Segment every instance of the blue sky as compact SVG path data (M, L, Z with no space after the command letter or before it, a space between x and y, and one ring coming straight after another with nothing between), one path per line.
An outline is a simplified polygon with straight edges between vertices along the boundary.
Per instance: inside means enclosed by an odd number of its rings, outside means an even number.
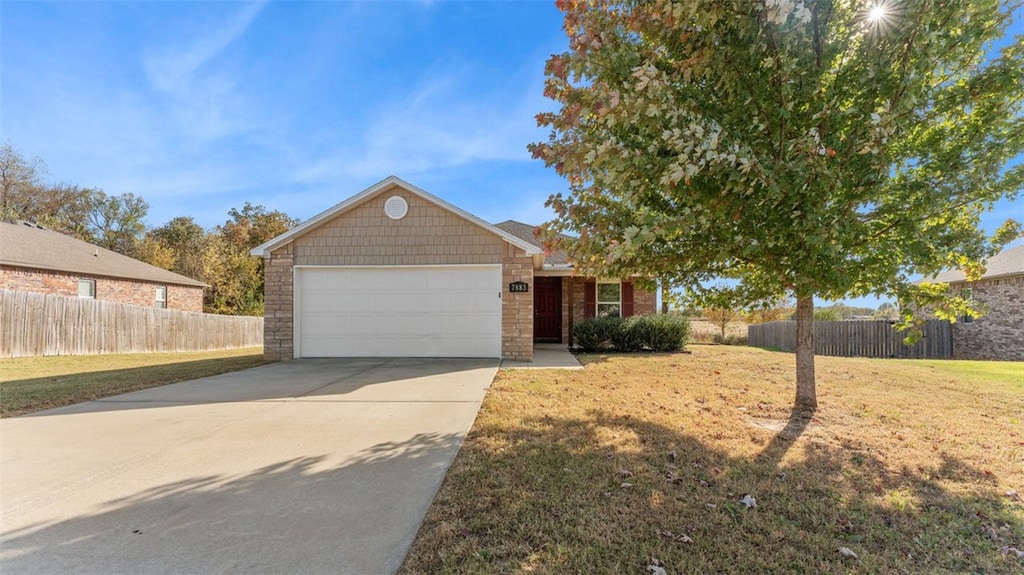
M565 182L528 154L526 144L546 138L547 131L536 127L534 116L554 105L542 97L544 59L566 48L561 16L551 0L507 2L0 2L0 136L25 155L45 160L51 180L99 188L110 194L133 192L150 203L149 225L157 226L176 216L189 215L206 228L224 222L228 210L250 201L304 220L393 173L490 222L512 219L538 224L553 215L543 205L549 194L565 190ZM1009 217L1024 219L1024 200L1003 203L982 222L990 230Z

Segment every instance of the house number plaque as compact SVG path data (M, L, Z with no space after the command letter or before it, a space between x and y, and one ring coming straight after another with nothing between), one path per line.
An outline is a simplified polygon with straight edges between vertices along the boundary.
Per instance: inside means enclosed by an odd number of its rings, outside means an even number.
M528 283L520 281L509 283L509 292L514 293L523 293L529 291L529 287Z

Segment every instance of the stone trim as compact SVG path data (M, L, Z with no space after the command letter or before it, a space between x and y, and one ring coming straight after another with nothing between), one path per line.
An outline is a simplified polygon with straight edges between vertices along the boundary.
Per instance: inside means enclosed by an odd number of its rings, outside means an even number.
M275 250L265 260L264 321L264 358L271 361L292 359L294 355L294 269L293 244L289 243Z

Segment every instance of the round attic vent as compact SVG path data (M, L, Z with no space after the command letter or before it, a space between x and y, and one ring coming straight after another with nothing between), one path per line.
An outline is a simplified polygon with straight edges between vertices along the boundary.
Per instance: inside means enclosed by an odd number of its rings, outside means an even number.
M404 198L396 195L389 198L386 202L384 208L385 213L391 220L400 220L408 213L408 204Z

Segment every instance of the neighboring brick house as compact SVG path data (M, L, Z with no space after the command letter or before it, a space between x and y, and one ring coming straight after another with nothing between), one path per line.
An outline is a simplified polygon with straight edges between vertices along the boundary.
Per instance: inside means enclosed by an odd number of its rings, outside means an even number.
M978 319L962 318L953 325L953 350L955 359L1009 360L1024 361L1024 244L1005 250L986 261L986 270L981 279L971 282L965 281L965 275L959 270L947 271L928 281L934 283L948 283L952 291L967 295L986 309L987 313Z
M0 289L62 295L144 306L158 307L193 312L202 312L204 283L151 265L46 228L25 222L0 222Z
M534 341L568 342L572 322L597 313L654 313L655 296L624 281L592 282L572 277L572 269L559 254L546 258L530 227L513 221L494 226L396 177L390 177L254 249L251 254L265 258L265 356L269 359L330 356L489 357L532 361Z

